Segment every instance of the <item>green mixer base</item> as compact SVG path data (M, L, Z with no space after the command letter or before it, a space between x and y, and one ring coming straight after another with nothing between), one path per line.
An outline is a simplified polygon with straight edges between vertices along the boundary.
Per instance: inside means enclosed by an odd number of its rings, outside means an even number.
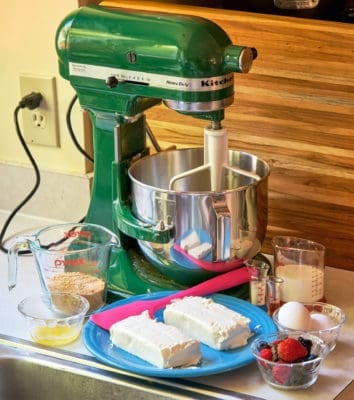
M128 250L120 249L112 253L112 265L110 269L107 298L107 302L110 303L120 299L136 295L154 292L185 289L187 286L182 285L164 275L147 261L139 249L134 249ZM247 283L225 291L222 293L246 300L249 300L249 284ZM262 254L258 254L254 257L260 259L267 261Z

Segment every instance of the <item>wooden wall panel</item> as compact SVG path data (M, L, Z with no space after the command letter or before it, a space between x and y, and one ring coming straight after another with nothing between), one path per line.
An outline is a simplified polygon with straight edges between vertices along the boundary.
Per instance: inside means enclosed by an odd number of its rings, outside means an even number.
M216 22L227 32L234 43L256 47L259 55L250 73L236 75L236 96L234 104L227 109L224 125L229 130L230 148L249 151L269 161L272 167L269 183L269 223L263 251L271 252L270 240L275 234L290 234L308 238L320 242L327 247L326 259L327 265L354 270L354 27L350 24L308 20L196 7L190 7L138 1L118 1L119 6L124 7L166 11L203 16ZM163 146L175 144L179 147L202 146L204 122L184 116L162 107L157 107L147 113L151 128Z

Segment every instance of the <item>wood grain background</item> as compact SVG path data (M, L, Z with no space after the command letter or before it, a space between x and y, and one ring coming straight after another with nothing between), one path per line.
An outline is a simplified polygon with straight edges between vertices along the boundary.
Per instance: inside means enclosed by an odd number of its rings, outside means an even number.
M229 35L233 43L257 48L259 55L249 74L236 74L236 96L234 104L227 109L224 126L228 128L231 149L248 151L270 162L272 169L269 181L269 216L267 234L262 250L267 253L271 252L271 238L277 234L294 235L320 242L326 246L326 263L331 266L354 270L354 26L349 24L290 18L223 10L139 1L118 1L120 7L156 10L203 16L218 23ZM147 113L150 126L162 146L176 145L180 147L202 146L205 122L181 115L164 107L157 107Z

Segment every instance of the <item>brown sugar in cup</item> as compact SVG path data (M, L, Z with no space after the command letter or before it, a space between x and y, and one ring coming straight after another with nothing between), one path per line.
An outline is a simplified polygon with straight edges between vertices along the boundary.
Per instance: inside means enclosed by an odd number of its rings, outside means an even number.
M81 295L88 300L90 307L88 311L89 313L97 309L105 304L105 283L102 279L80 272L67 272L65 273L59 274L52 277L48 280L48 287L51 292L61 292Z

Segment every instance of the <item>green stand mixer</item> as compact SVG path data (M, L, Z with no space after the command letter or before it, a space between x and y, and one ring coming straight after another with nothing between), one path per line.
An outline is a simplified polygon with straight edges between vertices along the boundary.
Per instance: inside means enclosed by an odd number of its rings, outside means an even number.
M180 289L241 265L245 259L254 257L260 250L267 224L267 182L270 169L266 162L249 153L234 151L227 149L227 131L221 125L225 108L234 101L234 72L248 72L256 53L255 49L234 45L219 26L203 18L97 6L79 8L64 19L57 31L56 44L61 76L69 81L77 94L81 107L89 112L93 128L94 150L94 175L91 199L86 222L102 225L117 233L121 241L121 249L112 255L108 290L111 298L155 291ZM147 146L147 136L154 139L145 117L144 111L161 103L180 113L208 121L208 126L204 131L204 148L161 151L151 155Z

